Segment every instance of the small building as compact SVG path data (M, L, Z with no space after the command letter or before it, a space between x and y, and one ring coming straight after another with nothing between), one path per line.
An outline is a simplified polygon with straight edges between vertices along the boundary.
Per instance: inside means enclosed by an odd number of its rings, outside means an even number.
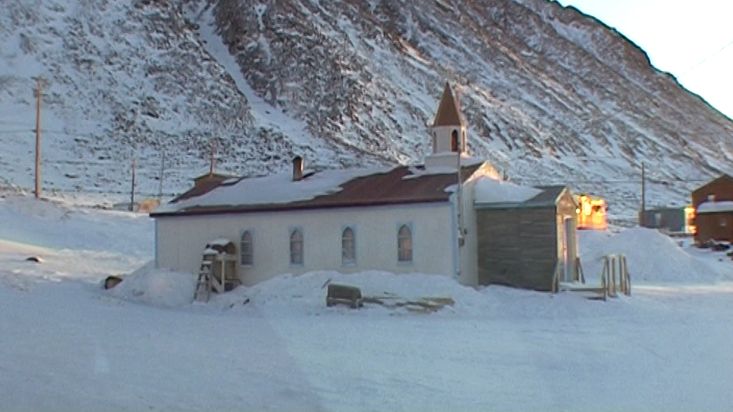
M655 228L671 234L694 234L694 223L695 209L691 206L685 207L673 207L646 209L640 213L640 226L650 228Z
M238 247L236 272L241 284L251 285L285 273L298 274L318 270L335 270L344 273L380 270L396 273L418 272L451 276L466 285L498 283L548 291L559 263L573 262L576 255L574 201L566 188L522 188L501 181L491 163L467 156L467 126L451 88L447 83L431 129L432 153L426 156L422 164L382 168L305 171L302 157L293 158L292 172L254 178L200 177L192 189L155 211L155 266L193 273L201 266L203 248L213 239L228 240ZM510 217L501 223L502 216Z
M725 174L694 190L691 195L693 206L695 210L695 241L699 244L709 240L726 241L733 241L733 177Z
M577 214L577 228L583 230L605 230L608 228L607 213L607 206L606 202L603 198L586 194L581 194L576 196L576 202L578 206L576 210Z
M496 186L500 182L493 182L488 185L483 182L479 182L476 189L476 209L478 233L479 284L501 284L523 288L550 291L552 286L552 276L556 271L560 272L560 281L573 281L576 273L577 249L576 233L577 219L576 210L578 206L568 188L564 186L557 186L530 188L520 188L522 194L509 201L497 200L490 186Z

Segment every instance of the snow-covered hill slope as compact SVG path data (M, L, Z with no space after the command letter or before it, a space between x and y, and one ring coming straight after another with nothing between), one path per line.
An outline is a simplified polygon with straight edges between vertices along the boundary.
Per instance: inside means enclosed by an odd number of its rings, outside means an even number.
M632 211L639 198L640 164L645 161L649 178L649 201L662 204L683 202L690 188L718 172L732 172L733 122L684 89L670 75L654 70L644 52L615 31L576 10L541 0L328 1L138 0L127 2L72 0L16 0L0 14L0 135L2 178L27 187L30 183L33 117L32 75L43 74L49 81L44 116L47 182L58 187L116 190L125 189L131 153L135 152L142 170L141 191L156 192L162 151L166 153L165 191L180 191L206 164L209 138L217 137L220 169L239 174L257 174L284 168L292 154L304 154L309 163L319 167L374 163L419 161L429 148L427 131L444 81L455 82L470 126L470 146L475 155L487 157L515 181L527 184L569 183L576 189L608 195L614 213Z

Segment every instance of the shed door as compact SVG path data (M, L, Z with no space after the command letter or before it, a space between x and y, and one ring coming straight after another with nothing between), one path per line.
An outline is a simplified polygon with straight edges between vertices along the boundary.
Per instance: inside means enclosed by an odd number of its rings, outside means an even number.
M573 219L569 217L564 218L563 235L563 255L564 281L569 282L574 281L574 271L576 249L575 240L575 231Z

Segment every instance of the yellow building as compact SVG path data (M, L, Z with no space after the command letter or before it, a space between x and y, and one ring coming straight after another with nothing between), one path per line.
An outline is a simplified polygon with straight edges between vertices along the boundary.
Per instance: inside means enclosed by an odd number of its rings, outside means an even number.
M607 217L607 205L604 199L599 197L582 194L577 196L578 209L576 210L578 217L578 229L606 230L608 226Z

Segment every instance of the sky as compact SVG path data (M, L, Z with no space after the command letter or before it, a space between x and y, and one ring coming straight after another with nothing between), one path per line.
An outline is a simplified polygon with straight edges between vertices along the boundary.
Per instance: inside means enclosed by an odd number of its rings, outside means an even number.
M733 1L727 0L558 0L563 6L572 5L585 13L593 16L622 33L647 52L653 65L660 70L673 74L684 87L700 96L729 117L733 117Z

